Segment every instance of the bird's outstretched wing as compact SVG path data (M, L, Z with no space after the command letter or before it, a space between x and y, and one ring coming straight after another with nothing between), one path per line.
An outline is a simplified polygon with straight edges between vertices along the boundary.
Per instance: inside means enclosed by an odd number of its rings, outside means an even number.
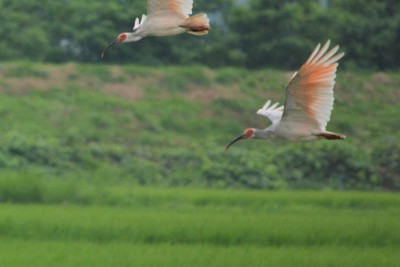
M269 99L262 108L257 111L257 114L260 115L264 116L270 120L273 124L279 122L282 116L283 110L283 106L279 106L279 103L275 103L271 105L271 101Z
M155 13L164 11L168 11L186 16L192 14L192 10L193 0L147 0L147 12L149 16Z
M343 57L344 53L336 54L340 46L336 46L327 52L331 41L328 40L321 49L320 43L317 46L303 65L292 77L286 87L286 96L284 109L281 122L290 123L297 126L308 127L312 129L324 131L329 120L333 106L334 97L333 96L333 89L335 82L336 72L338 64L337 61Z
M147 16L143 14L140 20L138 19L140 18L136 18L134 23L133 30L134 31L136 31L139 27L140 25L144 23L144 22L147 18Z

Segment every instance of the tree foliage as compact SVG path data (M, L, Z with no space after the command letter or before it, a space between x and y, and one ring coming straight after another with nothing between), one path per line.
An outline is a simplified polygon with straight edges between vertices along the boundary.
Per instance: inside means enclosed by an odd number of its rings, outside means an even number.
M244 1L224 0L194 1L194 13L208 12L213 30L206 36L193 36L186 34L173 37L155 38L149 37L133 44L122 44L112 50L106 61L111 62L131 62L150 65L199 63L215 67L232 65L253 68L267 67L296 68L310 52L317 42L323 42L328 38L342 46L347 53L346 62L349 66L377 69L398 69L400 64L400 2L395 0L372 0L367 2L359 0L332 0L327 8L321 6L317 0L252 0ZM0 47L0 59L4 60L27 59L54 62L64 62L74 60L85 62L97 62L102 49L121 32L130 31L134 19L147 11L145 1L66 0L60 1L45 0L41 1L23 0L16 1L0 0L0 14L2 21Z

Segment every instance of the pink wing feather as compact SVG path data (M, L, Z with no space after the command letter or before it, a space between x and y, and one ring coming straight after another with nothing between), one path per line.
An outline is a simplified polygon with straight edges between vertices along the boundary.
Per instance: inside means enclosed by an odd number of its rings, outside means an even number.
M154 13L165 11L169 11L171 12L180 14L186 17L192 13L192 10L193 0L147 0L147 11L148 15L150 15Z
M333 47L330 51L327 52L330 43L329 39L321 49L319 43L308 59L300 69L293 76L290 80L286 88L286 97L284 111L282 117L282 121L288 123L292 122L297 125L301 124L306 125L317 130L325 131L326 126L330 118L334 100L333 93L333 89L335 82L336 72L338 64L337 61L344 56L344 53L335 54L339 48L338 46Z

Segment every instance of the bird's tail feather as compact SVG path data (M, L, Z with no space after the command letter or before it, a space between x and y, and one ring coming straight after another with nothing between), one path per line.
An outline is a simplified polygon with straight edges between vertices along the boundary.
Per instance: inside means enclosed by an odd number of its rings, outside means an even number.
M315 135L318 136L318 137L330 140L340 139L344 139L347 137L343 134L341 134L330 132L322 132L324 133L319 133Z
M188 29L188 33L196 35L202 35L207 34L210 30L209 20L206 14L205 13L201 13L187 18L182 22L180 26Z

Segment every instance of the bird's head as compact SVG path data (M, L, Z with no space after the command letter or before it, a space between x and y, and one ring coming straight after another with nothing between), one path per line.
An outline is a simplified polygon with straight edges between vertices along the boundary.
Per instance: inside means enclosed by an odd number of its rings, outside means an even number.
M253 138L255 135L255 129L253 128L247 128L243 133L232 141L226 146L225 151L227 151L229 147L238 141L243 140L241 139L246 139Z
M103 51L101 55L102 58L104 58L105 54L109 48L110 48L116 44L122 43L125 42L133 42L142 39L142 37L138 35L135 34L135 32L129 33L131 32L127 32L123 33L120 33L117 38L112 41Z

